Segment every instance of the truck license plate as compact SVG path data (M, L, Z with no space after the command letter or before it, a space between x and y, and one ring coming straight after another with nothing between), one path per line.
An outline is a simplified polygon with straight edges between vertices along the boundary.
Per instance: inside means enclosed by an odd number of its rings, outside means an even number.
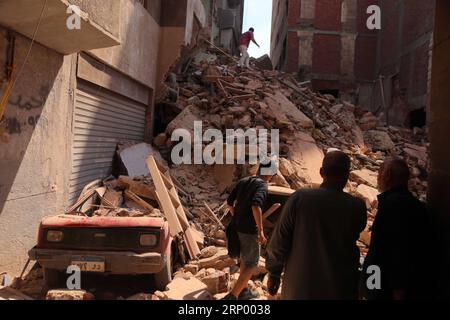
M95 257L73 257L72 263L71 264L79 267L80 271L91 272L105 272L105 264L104 259Z

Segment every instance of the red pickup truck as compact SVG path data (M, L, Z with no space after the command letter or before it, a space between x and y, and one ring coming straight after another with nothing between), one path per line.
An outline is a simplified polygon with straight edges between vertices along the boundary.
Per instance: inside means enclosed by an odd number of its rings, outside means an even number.
M70 276L66 274L67 268L72 265L78 266L82 272L122 275L137 275L154 274L155 282L157 290L163 290L172 279L172 237L170 236L168 223L162 218L142 217L109 217L105 216L93 217L70 215L66 215L44 218L40 225L37 245L29 251L29 259L37 261L43 267L46 284L50 288L60 285L64 278Z

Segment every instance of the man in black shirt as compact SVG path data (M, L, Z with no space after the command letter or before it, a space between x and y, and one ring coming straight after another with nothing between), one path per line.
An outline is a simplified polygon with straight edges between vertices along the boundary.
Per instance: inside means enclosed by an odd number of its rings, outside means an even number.
M429 279L424 278L427 274L426 269L431 260L425 256L431 247L427 243L430 237L428 221L425 205L413 196L408 189L408 181L411 173L405 161L398 159L389 159L382 164L379 171L378 182L379 191L383 192L378 196L378 212L372 227L372 233L371 242L368 254L365 260L364 269L366 280L364 284L368 290L367 298L371 300L397 300L426 298L429 293L427 288ZM372 275L367 269L371 266L376 266L381 273L380 278L381 286L377 288L368 288L367 281Z
M244 178L234 188L227 200L233 218L231 222L231 227L237 232L240 250L240 275L234 288L223 300L230 300L256 298L259 296L247 287L249 281L253 275L258 265L260 256L261 246L267 242L263 228L263 218L262 216L268 192L268 184L277 171L273 161L268 162L270 163L260 165L257 176Z

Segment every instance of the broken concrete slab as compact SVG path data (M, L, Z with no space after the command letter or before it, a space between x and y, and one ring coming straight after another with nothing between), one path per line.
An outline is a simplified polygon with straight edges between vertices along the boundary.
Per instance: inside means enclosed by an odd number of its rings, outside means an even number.
M274 94L266 94L265 103L266 101L267 106L272 112L276 118L280 122L289 122L291 121L297 124L303 128L313 128L315 123L309 118L294 105L285 95L278 91Z
M199 279L207 286L207 290L212 294L214 295L219 293L223 293L228 291L229 279L229 274L219 270L214 270L213 272L209 272L204 276Z
M212 268L221 270L227 267L228 267L232 266L236 264L236 261L228 256L228 252L226 249L222 248L218 248L218 252L213 256L208 258L201 259L197 261L193 261L189 264L199 265L199 269L203 269Z
M358 196L365 200L367 208L373 207L376 207L378 200L379 191L376 189L372 187L368 186L364 184L360 184L357 188L355 192L357 196Z
M324 157L323 151L317 147L315 140L308 134L301 132L297 132L295 135L295 143L290 147L288 155L290 162L298 177L303 177L306 183L309 183L313 186L319 186L323 181L323 180L320 174L320 170Z
M360 170L356 170L351 172L350 175L350 180L356 182L360 184L365 184L371 187L376 188L377 188L377 179L378 175L376 172L366 169L362 169Z
M120 153L120 157L130 177L144 176L148 174L148 171L146 163L146 159L151 155L155 157L159 161L164 164L166 163L164 159L163 160L158 151L154 150L152 146L148 144L144 143L140 143L129 147L124 149Z
M160 297L164 300L212 300L212 296L208 289L207 285L195 278L187 280L183 278L176 278L167 286L167 290L159 294L158 297Z
M387 132L378 130L369 130L364 133L364 138L366 143L371 146L374 151L389 151L395 148L395 144L394 143Z
M403 151L409 156L421 162L426 163L428 158L427 153L427 148L425 147L415 145L411 144L405 144L404 147Z
M273 66L271 59L270 59L269 55L266 54L256 59L255 60L254 62L257 67L262 70L272 70L274 69Z
M213 256L218 253L218 248L214 246L211 246L207 247L202 250L201 251L200 256L202 259L205 258L209 258Z
M191 137L193 137L194 131L194 121L202 121L202 117L200 116L200 112L199 108L193 105L190 105L184 109L176 118L169 123L166 130L166 134L170 137L176 129L185 129L191 133Z
M378 119L370 112L366 112L359 120L359 125L362 130L365 131L371 130L377 128L379 124Z
M73 290L60 289L56 290L49 290L46 296L46 300L95 300L95 296L91 294L84 290Z

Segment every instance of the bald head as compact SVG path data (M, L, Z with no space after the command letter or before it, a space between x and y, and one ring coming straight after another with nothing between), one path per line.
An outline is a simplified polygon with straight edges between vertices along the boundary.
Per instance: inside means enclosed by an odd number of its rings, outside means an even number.
M334 151L328 153L324 158L321 170L321 174L324 179L324 182L332 184L339 188L343 189L348 181L351 164L350 158L344 153L340 151Z
M410 172L409 168L407 164L404 160L396 158L389 158L381 165L378 176L378 187L380 192L384 192L397 187L407 187L410 177Z

